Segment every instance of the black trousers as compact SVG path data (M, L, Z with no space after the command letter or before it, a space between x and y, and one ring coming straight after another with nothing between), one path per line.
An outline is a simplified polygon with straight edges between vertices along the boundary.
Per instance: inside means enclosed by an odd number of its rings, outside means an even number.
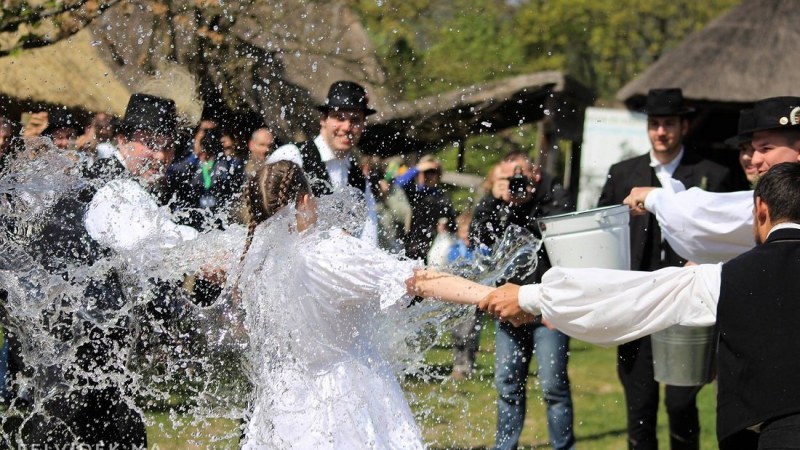
M617 372L624 390L627 412L628 448L632 450L658 450L658 443L656 433L657 414L659 403L659 383L654 380L652 349L650 336L618 346ZM670 449L675 450L695 450L699 448L700 425L696 403L696 397L702 386L692 387L681 387L666 385L665 402L669 419L670 439Z

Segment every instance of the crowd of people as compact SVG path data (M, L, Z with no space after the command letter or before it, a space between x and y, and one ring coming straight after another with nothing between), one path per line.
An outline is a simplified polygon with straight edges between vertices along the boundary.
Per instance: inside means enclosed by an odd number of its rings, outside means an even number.
M557 449L575 448L574 415L568 372L569 337L618 346L617 370L625 395L629 449L657 449L656 426L660 384L654 380L650 334L673 324L716 325L720 327L718 433L721 448L796 448L800 438L800 391L789 385L796 363L781 356L791 354L793 305L786 301L795 286L789 271L796 266L798 166L800 159L800 97L768 98L741 112L738 134L727 143L739 149L742 168L756 191L732 192L731 170L696 155L684 142L693 110L685 106L680 89L656 89L649 92L645 109L650 150L611 167L598 206L626 203L631 209L631 272L552 267L543 248L537 255L537 268L529 277L508 279L497 289L441 273L485 255L511 225L538 233L537 218L574 211L573 197L524 152L510 151L486 174L485 195L469 210L457 212L442 183L442 163L434 156L381 158L358 155L357 146L372 110L364 87L344 80L331 85L324 104L318 105L320 132L314 139L280 146L267 123L250 130L246 144L214 118L203 119L187 140L178 140L174 100L134 93L122 119L98 112L84 127L65 108L26 115L21 127L0 116L0 171L31 138L49 137L55 150L70 156L97 183L53 206L59 219L45 226L46 242L31 241L41 265L57 275L65 270L60 258L91 264L104 252L128 252L155 236L162 246L202 238L203 232L244 223L249 231L242 266L274 268L273 278L242 279L233 285L248 309L272 302L297 313L286 334L325 344L307 351L286 347L293 366L261 372L274 387L260 391L242 437L245 448L308 448L326 443L334 448L423 448L421 436L398 384L370 344L370 323L387 308L408 307L408 298L418 295L480 307L454 331L454 381L472 376L484 312L497 316L494 382L497 390L496 449L517 449L527 409L526 396L530 361L536 356L551 445ZM88 377L80 382L89 387L48 401L41 419L28 421L25 443L147 444L142 417L123 399L124 386L103 385ZM665 386L671 449L699 449L701 429L695 400L700 387ZM354 236L316 228L318 210L315 200L348 188L358 193L366 211ZM81 350L83 362L112 371L117 363L107 349L125 345L125 336L96 329ZM97 301L118 309L127 295L111 272L97 283ZM202 275L194 286L195 302L209 305L220 293L220 280ZM279 236L315 258L285 258L259 250ZM0 373L8 381L25 361L15 361L11 335L0 352L0 371L11 361L10 373ZM269 296L269 284L280 271L295 291ZM275 323L258 321L259 312L249 310L250 328ZM293 402L298 398L308 399L302 411ZM759 246L753 250L753 229Z

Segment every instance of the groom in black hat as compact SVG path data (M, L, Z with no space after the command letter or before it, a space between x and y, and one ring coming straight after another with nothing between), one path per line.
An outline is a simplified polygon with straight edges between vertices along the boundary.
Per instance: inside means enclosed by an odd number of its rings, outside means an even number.
M374 202L367 181L353 152L366 128L366 117L377 112L368 106L368 98L365 88L357 83L349 81L337 81L330 86L325 103L316 107L320 112L320 134L312 141L307 141L297 144L299 155L281 155L280 159L302 160L302 165L311 182L314 196L330 194L332 190L350 186L365 194L367 202L367 221L361 237L377 244L377 222Z
M597 206L620 205L634 186L651 186L672 189L674 179L680 181L687 189L696 186L709 191L728 191L728 169L711 161L702 159L684 148L683 140L689 130L689 117L693 109L685 106L681 89L672 88L650 90L644 111L647 115L647 129L651 147L648 153L612 165ZM659 401L659 384L655 381L650 338L646 337L618 347L618 374L624 388L628 421L628 440L630 449L657 449L656 420ZM650 271L669 266L681 266L687 264L662 239L659 227L653 214L630 218L631 270ZM699 421L695 402L700 387L683 387L667 386L665 400L670 424L670 447L674 449L699 449Z

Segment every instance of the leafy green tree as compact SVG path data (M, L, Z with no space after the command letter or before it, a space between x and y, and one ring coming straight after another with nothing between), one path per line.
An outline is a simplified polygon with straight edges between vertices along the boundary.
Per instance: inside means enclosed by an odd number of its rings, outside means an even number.
M524 43L526 56L535 68L564 70L594 89L602 99L612 99L615 92L689 34L703 27L712 19L736 4L739 0L709 0L701 2L690 0L654 0L643 2L636 0L530 0L521 4L515 20L518 39Z
M538 70L563 70L596 91L600 99L611 100L618 89L692 32L701 28L714 18L736 4L740 0L653 0L645 2L638 0L522 0L518 1L466 0L439 2L432 0L353 0L352 5L361 15L376 43L393 83L406 98L415 98L481 82Z

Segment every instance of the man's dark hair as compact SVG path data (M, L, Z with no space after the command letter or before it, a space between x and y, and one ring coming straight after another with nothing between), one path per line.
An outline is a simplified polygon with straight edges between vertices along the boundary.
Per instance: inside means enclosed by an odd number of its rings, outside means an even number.
M796 128L790 128L792 129L781 130L781 133L785 139L788 146L792 146L800 140L800 129Z
M775 224L781 222L795 222L800 223L800 163L791 162L778 164L769 169L765 175L759 179L754 191L754 197L760 197L769 207L770 220Z

